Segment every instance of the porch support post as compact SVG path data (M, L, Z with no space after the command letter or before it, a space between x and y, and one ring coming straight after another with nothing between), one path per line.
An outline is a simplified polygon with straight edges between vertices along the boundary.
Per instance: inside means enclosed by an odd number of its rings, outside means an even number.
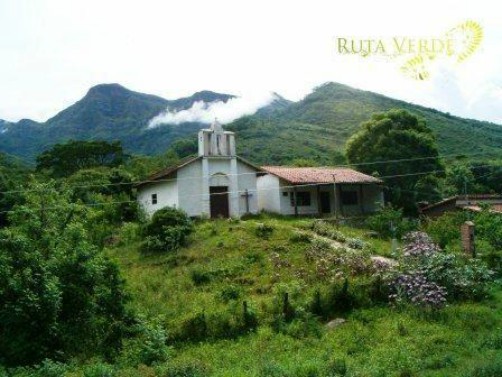
M294 203L294 214L297 218L298 215L298 211L297 196L297 190L296 185L294 188L293 186Z
M316 195L317 205L318 213L319 217L322 217L321 197L320 192L321 192L320 189L321 188L320 185L317 185L316 188Z

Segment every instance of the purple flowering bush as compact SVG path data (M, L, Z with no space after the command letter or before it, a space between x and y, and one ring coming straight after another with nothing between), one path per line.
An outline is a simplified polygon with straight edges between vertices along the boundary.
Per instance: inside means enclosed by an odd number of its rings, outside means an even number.
M402 249L402 256L399 267L389 275L389 284L391 292L389 298L391 302L398 303L408 302L418 306L438 309L446 305L448 296L449 300L478 299L484 297L490 284L493 280L493 272L488 269L484 263L476 259L467 259L462 256L443 252L425 232L410 232L403 239L405 243Z
M390 301L397 304L405 302L408 302L414 305L424 307L435 309L439 309L446 305L446 299L447 293L446 288L441 286L434 282L431 282L423 273L416 271L400 274L392 282L393 293L389 297Z
M440 248L436 245L428 234L424 232L418 231L414 231L406 234L403 238L405 244L402 250L404 257L413 258L417 258L428 257L440 251Z

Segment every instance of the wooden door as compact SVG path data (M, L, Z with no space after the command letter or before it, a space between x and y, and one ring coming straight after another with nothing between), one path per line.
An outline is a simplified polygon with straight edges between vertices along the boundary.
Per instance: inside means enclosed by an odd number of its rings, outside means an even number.
M211 218L216 218L220 217L229 218L229 203L228 186L214 186L210 188L210 214Z

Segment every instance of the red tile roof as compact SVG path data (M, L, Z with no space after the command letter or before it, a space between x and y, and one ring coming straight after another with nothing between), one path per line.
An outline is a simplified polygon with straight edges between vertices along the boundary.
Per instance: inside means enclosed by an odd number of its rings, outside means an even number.
M262 169L276 176L293 184L326 183L333 183L336 178L336 183L355 184L362 184L373 183L378 184L383 182L380 179L370 176L349 168L331 167L298 167L276 166L262 166Z

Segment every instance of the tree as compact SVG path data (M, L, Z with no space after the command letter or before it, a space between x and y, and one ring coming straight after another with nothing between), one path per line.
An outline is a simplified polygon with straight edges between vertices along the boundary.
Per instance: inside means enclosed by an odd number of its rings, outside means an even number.
M57 144L37 157L37 170L48 169L53 177L66 177L76 172L81 169L99 166L117 166L123 162L125 157L120 141L109 143L105 141L70 141L65 144Z
M7 213L12 209L14 205L20 203L21 199L17 192L28 176L28 169L18 162L1 153L0 154L0 227L7 225Z
M404 110L390 110L389 112L374 114L370 120L363 123L360 130L348 140L346 147L346 154L350 164L362 164L357 166L358 170L383 177L388 189L388 199L394 206L403 208L407 214L416 212L416 203L427 198L430 192L419 191L417 185L420 181L423 188L424 184L429 187L433 180L426 180L425 177L438 175L434 172L442 169L438 154L435 137L424 121Z
M184 211L171 207L165 207L155 212L151 219L146 225L144 229L145 240L142 247L144 252L160 252L175 251L186 244L188 236L193 232L194 226L192 221Z
M108 355L119 347L127 316L125 305L127 298L124 292L124 283L117 266L103 255L90 241L86 228L91 210L80 204L70 203L71 192L57 192L54 183L44 184L32 184L24 199L24 204L16 207L10 217L11 226L0 231L0 336L0 363L7 365L31 364L47 358L67 359L76 356L86 356L94 354Z

